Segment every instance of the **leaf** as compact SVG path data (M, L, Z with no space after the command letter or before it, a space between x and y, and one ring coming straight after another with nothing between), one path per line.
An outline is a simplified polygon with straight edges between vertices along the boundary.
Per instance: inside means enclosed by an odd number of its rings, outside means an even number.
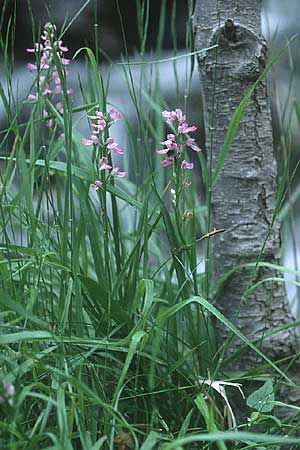
M0 345L5 345L23 341L28 340L28 341L39 340L48 340L53 339L53 341L55 340L55 336L50 333L51 332L43 331L21 331L16 333L4 334L0 335Z
M195 296L190 299L185 300L167 309L162 313L158 317L158 322L161 323L170 317L175 314L183 308L192 303L197 303L203 306L207 310L215 317L243 342L255 352L263 359L278 373L290 384L288 385L294 385L291 379L278 367L262 352L238 329L214 306L201 296Z
M123 388L123 384L125 380L129 367L134 356L137 351L139 345L142 340L146 334L144 331L138 331L132 336L130 344L127 353L126 359L115 391L112 403L114 404L115 409L117 409L118 401Z
M107 439L107 437L105 436L103 436L98 440L97 441L91 448L91 450L100 450L103 445Z
M274 434L244 432L228 431L225 432L201 433L193 434L189 434L183 437L176 439L174 439L170 442L163 444L162 449L165 450L175 450L179 447L182 447L189 444L194 444L200 442L211 442L230 441L236 441L245 443L248 445L253 443L255 444L259 443L278 444L288 445L289 444L300 444L300 437L288 437L287 435L283 436ZM256 445L255 446L251 446L253 449L258 447Z
M270 379L265 382L265 384L255 391L248 397L247 401L247 405L251 408L256 410L260 412L270 412L274 408L274 404L269 402L274 402L275 398L274 393L274 389L272 381Z
M211 412L208 407L203 395L199 393L194 401L197 407L204 419L208 430L211 433L215 433L219 431L216 424ZM221 440L220 440L216 442L216 443L219 450L227 450L227 447L225 443Z
M178 434L178 437L182 437L186 435L188 431L189 425L190 427L190 422L192 417L193 411L193 409L191 409L185 418L182 424Z
M152 449L161 438L161 435L154 431L151 431L142 445L140 449L141 450L152 450Z
M93 301L94 305L100 305L106 312L109 316L116 324L131 323L131 319L129 315L120 307L119 303L110 299L109 295L104 286L92 279L88 277L81 275L77 276L87 289Z
M154 292L154 288L153 281L151 280L146 279L142 279L139 284L137 288L135 296L133 302L132 311L135 312L139 309L142 313L144 315L146 315L151 308L151 307L153 303Z

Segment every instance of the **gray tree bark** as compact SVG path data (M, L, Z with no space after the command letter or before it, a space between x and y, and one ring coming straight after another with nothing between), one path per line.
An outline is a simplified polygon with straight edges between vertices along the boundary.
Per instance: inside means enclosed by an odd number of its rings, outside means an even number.
M274 156L270 108L265 79L256 89L247 106L229 154L212 193L212 227L229 229L233 231L216 236L212 240L213 271L215 279L237 266L257 261L271 225L277 189L277 168ZM217 56L214 49L198 59L206 113L206 146L209 150L212 135L213 165L215 169L230 120L238 105L262 72L266 64L267 44L261 34L260 12L261 0L197 0L193 20L195 36L195 49L199 50L218 43ZM284 283L275 281L261 284L241 305L243 294L249 286L267 277L283 277L278 271L268 268L259 268L253 277L253 270L244 269L234 273L218 296L217 305L227 318L234 322L249 339L253 340L264 337L266 333L293 320L287 300ZM270 357L278 359L294 354L300 350L298 330L293 328L268 339L262 339L261 348ZM280 249L279 225L275 222L262 254L261 260L279 265ZM250 369L257 365L257 356L250 352L232 363L235 369ZM223 343L228 330L221 328L219 334L219 342ZM228 352L234 352L241 343L234 339ZM214 124L210 121L214 114Z

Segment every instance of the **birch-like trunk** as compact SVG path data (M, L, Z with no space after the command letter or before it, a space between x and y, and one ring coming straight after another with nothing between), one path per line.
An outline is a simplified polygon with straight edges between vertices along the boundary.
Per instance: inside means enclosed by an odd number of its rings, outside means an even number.
M211 228L224 228L231 231L212 238L213 271L215 280L226 272L242 264L257 262L265 239L271 226L277 188L277 169L273 147L270 107L269 106L265 79L256 89L247 106L229 154L212 193L212 219ZM242 99L259 76L266 65L267 43L261 35L260 0L197 0L194 15L195 49L199 50L218 43L217 56L215 50L210 51L203 57L198 59L206 112L206 147L209 154L212 133L213 165L215 169L230 120ZM253 279L253 269L237 271L227 282L217 298L218 307L228 319L234 322L245 335L252 340L265 336L268 332L293 320L287 300L284 283L276 281L263 283L241 303L243 295L248 287L265 278L283 276L277 271L270 268L258 268ZM258 344L269 357L278 359L294 354L300 349L298 331L293 328L267 339ZM279 225L275 222L260 259L270 263L279 264L280 252ZM257 366L257 355L250 351L235 361L232 368L239 369L249 369ZM234 352L241 343L236 338L231 343L229 352ZM228 331L222 328L219 333L219 342L223 343Z

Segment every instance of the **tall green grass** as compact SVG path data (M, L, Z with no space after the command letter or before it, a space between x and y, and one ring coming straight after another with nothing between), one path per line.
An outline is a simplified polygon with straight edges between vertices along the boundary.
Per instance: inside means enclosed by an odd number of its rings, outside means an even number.
M162 110L180 106L189 112L190 86L194 68L191 22L193 7L191 0L187 2L186 61L186 86L182 93L177 80L176 105L166 105L161 87L158 70L166 24L169 19L174 45L173 70L178 81L178 70L175 1L170 18L166 13L167 1L162 1L156 49L152 52L155 63L148 71L146 56L150 0L136 0L139 39L140 77L137 83L133 76L129 56L125 51L121 67L137 120L136 128L124 114L130 144L126 150L130 179L110 182L95 193L88 188L98 177L94 153L81 144L82 137L73 121L73 112L81 112L83 118L94 109L105 112L110 106L107 99L110 87L102 78L101 54L88 48L80 49L73 58L85 57L88 87L78 84L82 99L81 105L75 108L68 93L68 78L58 57L53 58L62 83L63 115L58 112L49 98L41 97L36 101L15 102L11 83L14 65L13 46L16 31L14 15L5 27L0 21L0 42L8 89L0 84L0 95L7 119L7 128L1 130L0 273L1 366L0 373L0 449L78 449L93 450L104 448L123 450L130 448L205 448L275 449L286 443L292 448L299 446L298 427L293 422L300 408L293 409L290 417L282 421L271 414L276 403L268 372L289 382L287 375L224 317L213 304L213 291L210 284L210 263L203 272L198 269L204 254L203 243L209 241L210 194L207 204L201 204L195 189L195 176L190 179L191 185L186 192L178 181L176 202L170 192L170 171L163 169L155 152L166 131L161 115ZM220 349L216 344L214 320L220 321L261 357L265 364L261 372L238 374L233 381L253 379L265 387L248 400L249 421L242 424L237 416L238 430L222 410L231 403L231 395L223 389L230 380L220 363ZM250 92L234 115L224 146L219 171L228 151ZM211 192L216 176L201 154L201 164L207 192ZM33 12L29 7L36 41L42 24L35 24ZM64 37L81 10L67 23L61 33ZM126 32L122 24L122 11L117 1L124 41L126 45ZM6 387L12 383L16 393L10 398ZM29 110L28 120L23 124L22 113ZM48 129L45 122L53 119L53 127ZM207 244L206 258L210 259L210 248ZM4 2L3 17L8 2Z

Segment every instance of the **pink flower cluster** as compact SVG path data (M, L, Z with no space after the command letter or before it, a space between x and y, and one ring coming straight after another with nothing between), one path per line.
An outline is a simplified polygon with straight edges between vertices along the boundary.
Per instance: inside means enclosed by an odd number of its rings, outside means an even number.
M39 70L39 82L41 94L44 96L53 94L58 95L63 93L61 85L61 80L56 67L54 57L54 52L55 52L62 65L65 66L69 65L70 60L64 57L64 53L68 52L68 48L64 46L62 40L55 40L55 35L56 27L50 23L46 23L44 27L43 34L40 36L43 43L35 43L34 48L27 48L26 52L37 54L37 63L28 63L27 67L30 71ZM28 100L37 100L40 94L38 93L28 95ZM61 101L55 104L56 109L61 113L63 113L63 109ZM67 89L67 93L68 95L72 94L72 89ZM48 126L52 127L52 122L48 121Z
M113 108L106 114L100 111L95 111L95 115L88 115L89 119L92 121L91 126L93 129L92 133L89 138L83 138L81 142L86 146L96 145L101 155L98 169L99 173L105 171L109 171L109 177L112 176L123 177L127 176L127 172L120 171L118 167L113 168L109 162L108 156L112 153L121 155L125 152L120 148L118 143L111 136L105 139L104 135L106 130L108 130L113 123L121 119L121 114ZM103 185L102 181L97 180L89 186L96 191Z
M193 151L198 152L202 150L195 144L195 139L188 136L189 133L196 131L197 127L195 126L191 126L186 122L186 118L181 109L177 109L174 111L163 111L162 115L166 120L167 123L175 128L175 134L171 133L167 134L167 140L160 142L165 148L157 150L155 151L159 154L166 155L168 156L159 163L164 167L170 166L180 159L182 169L193 169L193 163L189 163L184 159L182 157L183 152L186 147L190 147Z

